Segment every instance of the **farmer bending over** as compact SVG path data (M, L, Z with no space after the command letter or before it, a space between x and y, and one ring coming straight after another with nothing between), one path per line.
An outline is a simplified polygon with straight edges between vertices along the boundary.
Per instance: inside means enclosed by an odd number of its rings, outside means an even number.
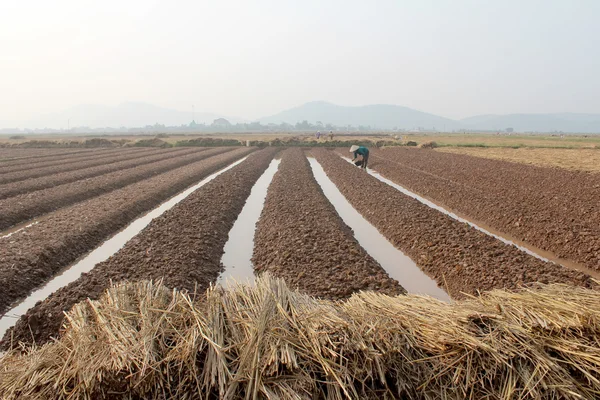
M364 170L365 168L366 170L369 156L369 151L366 147L362 146L353 145L350 149L350 152L354 154L354 157L352 161L354 162L358 156L358 155L362 156L362 162L360 165Z

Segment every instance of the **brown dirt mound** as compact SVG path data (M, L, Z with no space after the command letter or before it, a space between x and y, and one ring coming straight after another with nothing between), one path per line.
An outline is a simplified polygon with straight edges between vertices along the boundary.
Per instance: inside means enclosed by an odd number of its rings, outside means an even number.
M146 139L140 140L134 143L133 145L137 147L160 147L164 148L168 147L172 147L173 146L169 143L165 141L158 138L155 138L151 139Z
M430 141L428 142L423 143L418 147L425 149L431 149L439 147L435 141Z

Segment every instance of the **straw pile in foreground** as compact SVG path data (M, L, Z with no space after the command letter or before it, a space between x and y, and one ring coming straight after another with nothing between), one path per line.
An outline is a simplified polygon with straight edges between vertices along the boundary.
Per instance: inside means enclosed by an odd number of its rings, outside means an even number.
M591 399L600 397L599 292L561 285L544 286L515 293L496 291L465 301L448 304L430 298L415 296L390 297L370 292L357 294L345 302L321 301L291 290L281 281L263 275L254 287L240 286L227 290L215 287L195 302L188 295L167 289L159 283L143 282L114 286L98 301L82 302L70 311L60 340L26 352L13 350L0 360L0 392L4 399L25 398L225 398L307 399L312 398L509 399Z

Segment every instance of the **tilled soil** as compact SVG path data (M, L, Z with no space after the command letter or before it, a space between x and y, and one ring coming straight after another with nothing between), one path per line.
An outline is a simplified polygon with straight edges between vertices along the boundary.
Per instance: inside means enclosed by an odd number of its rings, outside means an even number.
M124 160L135 157L137 154L141 155L150 153L153 149L121 149L117 150L106 150L100 153L87 154L47 163L38 163L41 164L50 164L48 165L36 165L12 167L20 169L16 171L4 171L0 172L0 184L3 184L41 177L61 172L71 171Z
M0 148L0 166L12 166L26 164L30 162L47 161L62 159L75 154L82 154L100 151L105 149L64 149L12 149Z
M28 220L35 217L84 200L95 197L174 169L212 156L230 151L231 148L220 147L207 150L196 149L186 150L184 154L171 154L167 159L157 160L148 165L149 161L145 162L142 166L134 168L120 170L99 176L17 196L6 199L0 200L0 214L2 218L0 222L0 229L5 229L11 226Z
M241 164L224 173L191 194L170 210L154 220L141 232L124 246L119 252L72 283L57 291L28 311L18 322L14 329L6 334L5 347L12 334L16 340L31 342L33 336L37 343L43 343L58 334L63 318L63 310L68 310L76 303L88 298L97 299L111 283L125 280L164 279L164 284L170 287L192 291L197 290L202 292L219 277L222 267L220 262L228 235L254 184L268 166L276 150L272 148L259 151L251 156Z
M94 152L82 153L76 153L56 159L30 159L27 163L23 163L18 165L10 165L0 164L0 173L5 174L5 173L22 172L29 170L39 169L52 166L58 166L82 161L114 156L132 154L138 153L142 154L147 153L151 149L143 148L131 148L127 149L101 149Z
M593 287L597 287L588 275L547 262L542 261L500 241L423 204L369 175L345 161L333 152L321 149L313 151L330 178L353 206L392 243L417 263L422 270L437 281L454 298L465 297L461 292L469 294L499 288L516 289L522 285L535 282L552 283L556 282Z
M257 272L269 272L276 276L284 278L289 285L311 295L331 299L343 299L360 290L376 290L392 295L400 294L405 292L398 282L390 278L384 270L356 241L351 230L342 220L324 195L313 175L307 159L301 149L293 148L284 152L282 160L270 186L256 231L253 263Z
M0 293L0 314L5 313L11 304L45 282L60 270L91 250L141 214L157 206L163 201L254 150L250 148L239 148L234 150L199 161L153 177L53 213L37 224L6 238L0 238L0 285L3 289Z
M573 260L593 269L600 270L600 174L562 170L558 168L545 168L469 156L414 149L374 150L371 158L373 168L391 180L463 214L523 241L555 254L559 257Z
M165 150L161 149L150 152L136 153L132 155L118 156L117 161L107 160L105 164L76 170L58 173L11 183L0 184L0 199L3 199L35 191L53 187L113 172L173 157L184 155L194 151L190 149L183 150L181 148L174 150Z

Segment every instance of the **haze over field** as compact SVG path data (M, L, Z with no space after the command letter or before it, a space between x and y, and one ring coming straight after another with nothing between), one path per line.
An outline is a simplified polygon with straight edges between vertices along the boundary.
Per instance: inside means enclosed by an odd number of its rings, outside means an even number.
M34 1L1 3L0 11L0 127L63 128L70 126L141 126L151 124L187 124L192 120L209 123L220 116L232 121L296 122L315 118L340 125L359 124L385 128L490 129L591 132L600 132L600 55L598 48L600 3L594 0L568 1L516 1L491 2L446 0L401 2L393 0L371 2L344 0L294 2L273 0L205 2L144 0L89 2L72 0Z

